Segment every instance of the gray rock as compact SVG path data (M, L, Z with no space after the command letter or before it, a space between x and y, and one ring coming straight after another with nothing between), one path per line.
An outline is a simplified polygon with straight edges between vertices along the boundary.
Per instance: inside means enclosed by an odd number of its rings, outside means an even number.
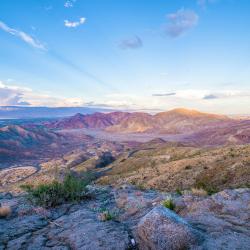
M189 194L173 198L178 214L158 205L170 195L156 192L149 192L139 191L131 188L116 190L109 188L97 188L93 191L96 199L90 199L78 204L67 204L48 210L30 205L23 197L14 197L10 199L2 199L4 205L11 206L13 212L12 216L0 220L0 249L10 249L47 250L52 249L56 250L81 249L95 250L126 249L139 242L139 248L144 250L173 249L212 250L216 249L227 250L241 250L249 249L250 243L250 189L225 190L214 195L206 197L200 197ZM120 218L120 222L98 220L98 215L103 207L109 211L117 211L117 218ZM131 242L132 237L137 241Z
M170 210L161 206L157 206L142 218L137 227L136 234L137 241L139 245L139 249L148 250L176 250L187 249L194 245L199 241L199 237L196 231L184 220L176 214Z
M26 233L28 234L25 234L20 237L15 239L8 242L7 247L8 250L15 250L22 249L26 243L29 238L30 238L32 234L30 233Z
M72 249L95 250L109 250L113 249L126 250L129 244L129 236L122 224L112 221L103 222L99 221L95 213L87 209L81 209L68 215L65 215L58 219L52 222L50 226L38 231L34 233L31 239L27 243L29 249Z
M10 220L1 220L0 223L0 242L6 243L11 240L15 238L18 238L27 233L33 232L42 228L46 226L48 223L43 217L36 215L30 215L32 216L15 217L14 219Z
M203 244L201 245L202 249L212 250L217 249L229 250L244 249L249 249L250 243L250 189L236 189L232 190L225 190L206 198L194 199L183 196L181 201L186 204L185 208L181 209L179 213L191 224L198 229L204 232L205 238Z

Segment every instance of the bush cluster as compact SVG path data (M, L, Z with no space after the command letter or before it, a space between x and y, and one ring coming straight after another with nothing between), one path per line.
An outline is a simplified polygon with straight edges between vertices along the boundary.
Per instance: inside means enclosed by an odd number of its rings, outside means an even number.
M86 188L87 182L72 175L73 174L69 174L64 178L63 182L56 181L46 184L40 184L34 187L30 185L24 185L20 186L28 193L29 198L34 204L45 207L54 207L63 203L68 202L78 202L86 196Z

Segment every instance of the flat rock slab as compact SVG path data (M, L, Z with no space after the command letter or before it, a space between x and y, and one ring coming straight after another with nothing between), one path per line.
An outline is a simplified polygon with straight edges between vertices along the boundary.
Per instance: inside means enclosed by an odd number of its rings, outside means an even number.
M24 235L19 238L8 242L7 249L70 249L97 250L106 250L117 249L121 250L126 249L129 245L129 237L127 232L121 223L110 221L103 222L99 221L95 213L87 209L81 209L68 215L65 215L54 221L44 228L33 233Z

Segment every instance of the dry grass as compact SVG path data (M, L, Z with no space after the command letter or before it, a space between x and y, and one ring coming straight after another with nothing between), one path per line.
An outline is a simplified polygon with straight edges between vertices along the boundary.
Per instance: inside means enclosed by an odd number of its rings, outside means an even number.
M193 190L198 195L205 195L204 189L208 195L227 188L236 188L246 186L250 180L250 170L249 166L250 160L250 145L242 146L226 146L215 148L206 148L206 149L186 147L166 147L162 146L156 149L140 150L128 158L122 161L114 161L113 168L102 177L97 180L97 183L104 184L120 185L122 183L129 183L137 186L143 184L143 187L172 192L176 190L186 190L195 187L199 191ZM157 159L162 155L170 155L169 161L163 162ZM233 153L234 157L231 156ZM202 191L198 189L203 189Z
M202 196L203 197L208 195L207 191L203 189L199 188L192 188L191 190L193 195L200 196Z
M12 211L10 207L8 206L4 206L0 207L0 218L4 218L10 216Z

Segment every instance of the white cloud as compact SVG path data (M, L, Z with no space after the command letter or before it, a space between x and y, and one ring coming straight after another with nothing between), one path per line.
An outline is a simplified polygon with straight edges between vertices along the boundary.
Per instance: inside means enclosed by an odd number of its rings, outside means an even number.
M22 31L11 28L3 22L0 21L0 29L1 29L6 32L21 39L22 40L26 43L35 48L41 49L42 50L46 50L45 46L39 41L38 40L34 38L30 35Z
M29 88L14 86L7 85L0 81L0 106L12 106L17 105L22 106L26 105L37 106L52 106L56 107L63 106L61 107L68 106L83 106L84 102L81 98L66 98L56 97L45 94L38 93Z
M75 0L68 0L64 3L64 7L67 8L72 8L73 7L75 2L77 1Z
M181 9L177 11L178 12L168 14L167 16L168 22L165 28L165 33L169 36L175 38L180 36L185 33L193 27L198 24L199 17L194 11L190 10Z
M64 20L64 24L66 27L73 28L78 27L80 25L84 24L86 22L86 18L82 17L78 20L80 21L74 21L74 22L66 20Z

